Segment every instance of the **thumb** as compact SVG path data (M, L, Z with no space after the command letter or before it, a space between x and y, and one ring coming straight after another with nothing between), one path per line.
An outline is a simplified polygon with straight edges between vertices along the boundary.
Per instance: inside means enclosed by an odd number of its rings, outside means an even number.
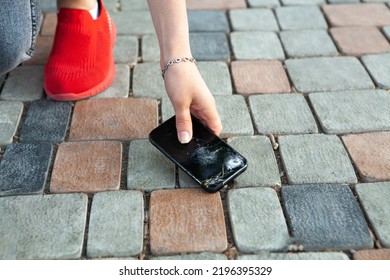
M189 110L182 110L184 111L180 111L176 112L176 126L178 137L179 142L183 144L185 144L191 141L192 137L192 122L191 115Z

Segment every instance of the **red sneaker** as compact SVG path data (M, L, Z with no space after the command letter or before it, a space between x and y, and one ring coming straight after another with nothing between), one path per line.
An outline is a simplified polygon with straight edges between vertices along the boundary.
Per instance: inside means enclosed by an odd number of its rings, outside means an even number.
M89 11L84 10L61 8L58 14L58 22L53 47L46 65L45 66L44 88L49 98L60 101L69 101L83 99L98 94L109 86L113 81L115 74L115 69L113 52L116 36L116 31L114 22L112 21L101 0L98 0L99 8L100 12L99 16L95 21L90 15Z

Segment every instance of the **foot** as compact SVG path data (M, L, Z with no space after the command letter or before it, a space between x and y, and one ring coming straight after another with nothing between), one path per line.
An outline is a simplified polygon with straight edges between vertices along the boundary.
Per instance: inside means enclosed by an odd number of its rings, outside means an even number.
M90 97L99 93L105 89L112 83L115 73L115 68L113 54L113 50L116 34L115 26L108 13L104 7L102 1L98 0L99 8L99 14L98 19L94 20L88 10L68 8L64 7L59 9L57 27L52 50L45 68L44 88L49 98L60 101L69 101L78 100Z

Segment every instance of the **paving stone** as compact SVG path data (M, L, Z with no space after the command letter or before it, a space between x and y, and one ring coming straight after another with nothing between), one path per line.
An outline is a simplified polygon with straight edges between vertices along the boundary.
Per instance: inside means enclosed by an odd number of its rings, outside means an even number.
M23 101L30 101L42 98L43 96L43 67L39 66L21 66L23 67L18 67L13 70L8 77L4 85L1 93L0 98L4 100Z
M390 82L388 78L390 75L390 54L378 54L376 55L367 55L362 57L362 59L363 63L368 70L374 81L376 85L380 88L386 89L390 89Z
M280 33L281 41L288 57L301 57L324 56L334 56L338 54L337 49L327 31L323 30L294 30L290 31L284 31Z
M55 34L57 23L57 13L51 12L47 13L45 13L44 16L42 23L40 34L43 36L54 36Z
M353 3L358 3L361 1L359 0L328 0L326 1L330 4L338 4Z
M318 58L313 58L291 59L285 61L286 68L296 89L301 92L326 91L348 90L365 89L371 89L375 87L367 72L356 57L322 57Z
M50 142L61 142L65 140L68 126L72 110L72 104L68 102L58 102L46 99L41 99L32 102L27 112L27 114L20 133L20 141L23 142L45 141Z
M364 90L360 91L349 91L333 92L313 93L308 95L323 130L327 133L355 133L382 130L390 130L390 113L388 109L390 105L390 96L386 91L380 90Z
M233 91L229 68L225 62L219 61L201 61L197 63L198 69L209 89L213 95L232 95Z
M249 187L264 186L268 187L275 186L280 186L281 184L277 162L269 139L265 136L248 136L246 137L239 137L229 138L227 142L247 159L249 164L246 171L235 179L234 182L235 187Z
M384 35L388 38L386 39L390 40L390 26L386 26L382 28Z
M313 5L325 3L325 0L281 0L282 4L285 5Z
M342 137L342 139L358 171L360 176L364 182L386 181L390 181L390 132L377 132L373 133L369 133L353 135L346 135Z
M339 27L331 28L330 32L336 44L342 53L347 55L351 55L360 56L364 54L368 54L388 52L390 51L390 45L387 40L376 27L364 27Z
M249 0L247 1L250 7L270 7L268 8L280 6L279 0Z
M323 11L329 22L331 26L382 26L390 24L390 11L384 3L376 3L362 4L359 3L355 4L350 4L328 5L323 5L322 7Z
M161 76L161 72L159 63L154 62L152 63L142 63L135 66L133 72L133 93L134 97L141 97L154 98L158 99L163 97L167 95L165 89L164 85L164 81Z
M265 59L279 59L281 60L285 58L283 49L278 37L275 33L271 32L262 32L258 31L248 32L240 32L232 32L230 36L231 38L231 42L234 55L236 60Z
M237 257L237 260L350 260L346 254L337 252L313 252L291 253L279 253L263 252L253 255L241 255Z
M229 44L225 33L219 32L200 32L198 33L190 33L190 40L191 50L194 58L199 61L203 60L207 61L212 60L230 61L230 55Z
M150 198L150 217L149 221L150 231L150 247L152 255L166 255L170 254L210 252L219 253L227 249L227 239L223 208L221 198L219 192L211 194L199 189L177 189L173 190L161 190L152 192Z
M365 249L372 248L373 244L366 221L352 192L347 185L299 185L295 186L284 186L281 190L282 199L288 223L290 227L292 236L296 244L303 245L304 250L309 251L326 250Z
M6 74L2 75L0 77L0 88L3 83L5 79L6 75ZM1 89L0 92L1 94Z
M263 9L251 8L253 9L248 9L230 10L229 12L232 28L235 31L278 31L279 27L275 17L271 9Z
M46 182L52 154L52 146L47 143L40 143L38 144L12 144L8 145L2 158L0 165L0 196L11 195L38 194L43 192Z
M144 203L142 193L137 191L115 191L113 192L107 192L99 193L94 195L91 210L88 233L87 252L87 256L92 258L109 256L120 257L124 257L137 255L142 251L143 245L144 211Z
M229 32L230 30L229 24L224 11L192 11L188 11L188 15L189 31L192 32Z
M175 113L172 104L167 96L163 98L162 97L161 106L161 112L162 122L168 121L167 120L175 115Z
M105 139L126 140L147 138L150 131L158 125L158 114L157 101L150 99L140 99L130 98L126 99L120 98L114 98L112 99L95 99L78 101L75 106L70 131L69 140L72 141L78 140Z
M243 96L232 95L230 96L215 96L217 110L221 119L222 124L223 128L221 136L226 138L227 137L245 135L254 135L253 127L248 109Z
M127 98L129 94L130 88L130 69L128 65L126 64L116 64L115 67L115 78L112 84L106 89L97 95L96 95L90 98L92 99L109 98Z
M125 1L119 1L120 6L119 6L121 11L124 12L131 11L148 10L148 6L147 1L139 0L127 0ZM118 6L118 1L116 0L109 0L114 3L113 4L112 6ZM118 9L117 7L116 11Z
M284 6L282 7L277 7L275 11L279 23L282 30L287 30L310 29L327 29L327 23L319 7L313 6Z
M160 54L157 36L155 35L145 35L143 36L142 37L142 58L143 62L159 62L160 60Z
M54 36L38 36L37 39L35 47L35 51L34 56L30 59L23 63L25 65L43 65L47 62L49 55L51 51L54 40Z
M0 147L7 145L13 142L13 138L16 134L23 111L24 106L22 102L10 101L0 101Z
M0 228L0 259L41 259L45 260L54 259L76 259L81 257L84 238L84 233L86 222L88 197L84 194L63 194L59 195L50 195L16 196L0 198L0 223L2 226Z
M245 253L254 252L262 250L284 250L289 244L289 235L288 230L280 203L276 191L271 188L249 188L247 189L237 189L228 191L228 209L234 237L235 243L239 251Z
M312 134L314 135L296 135L280 136L278 140L283 163L286 173L289 184L330 183L356 183L357 179L352 165L340 139L335 135Z
M256 128L261 134L277 134L275 135L286 134L318 133L316 122L304 97L300 94L267 94L265 95L257 95L249 97L249 102Z
M226 261L227 259L226 255L216 253L212 253L204 252L205 253L193 254L183 254L171 256L152 257L151 260L219 260Z
M115 45L114 52L115 63L132 64L136 64L138 59L138 38L135 36L117 36Z
M290 92L291 90L287 75L281 62L276 60L270 60L256 61L253 60L249 61L232 61L231 68L234 85L237 93L247 95L261 93L271 93Z
M50 193L80 192L90 193L110 190L118 190L120 186L122 155L122 143L113 141L87 141L83 142L66 142L59 145L53 168L50 186Z
M353 254L353 259L356 260L390 260L390 249L376 249L372 250L362 250L358 251Z
M154 34L155 32L151 16L149 11L125 11L127 12L113 13L110 14L112 18L116 25L118 35L135 35Z
M174 164L147 140L135 140L130 143L127 173L127 189L139 189L149 191L157 189L175 188L175 168Z
M57 11L57 7L56 2L55 2L51 0L40 0L39 3L42 10L43 11Z
M390 219L390 182L383 182L381 183L359 184L355 186L356 191L370 224L374 230L375 234L381 243L383 247L390 248L390 225L388 222ZM390 163L390 156L388 162ZM390 170L390 165L389 166L388 170Z
M187 0L187 9L194 10L219 10L219 9L223 10L239 8L246 8L246 1L244 0L221 0L217 1L201 0Z

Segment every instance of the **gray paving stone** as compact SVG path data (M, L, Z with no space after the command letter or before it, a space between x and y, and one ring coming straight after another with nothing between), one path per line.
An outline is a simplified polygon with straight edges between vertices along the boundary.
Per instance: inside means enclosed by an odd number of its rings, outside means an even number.
M237 257L237 260L349 260L349 258L346 254L338 252L313 252L291 253L278 253L266 252L262 252L254 255L241 255Z
M385 90L365 90L361 91L328 92L308 94L311 102L323 130L327 133L334 133L338 134L366 132L382 130L390 130L390 96Z
M114 257L124 257L137 255L142 251L143 245L144 211L144 204L142 192L137 191L114 191L112 192L106 192L98 193L94 195L92 204L89 225L87 248L87 256L92 258L113 256Z
M319 7L315 6L284 6L276 8L276 15L282 30L287 30L310 29L327 29L328 25Z
M326 0L281 0L282 4L285 5L312 5L321 4L326 2Z
M281 60L285 58L283 49L278 37L275 33L271 32L231 32L231 42L234 55L236 59L248 60L253 59L281 59Z
M386 26L382 28L383 32L389 41L390 41L390 26Z
M253 127L249 112L243 96L235 95L231 95L229 96L215 96L217 110L220 116L223 128L221 135L223 137L228 137L246 135L253 135L254 133Z
M161 72L160 68L159 63L156 62L152 63L144 63L138 64L134 67L133 74L133 84L132 88L134 97L140 97L161 98L166 96L166 93L164 85L164 81L161 76Z
M114 51L115 63L132 64L136 64L138 59L138 38L135 36L117 36Z
M54 195L15 196L0 198L0 225L0 237L0 259L75 259L80 258L82 251L87 212L88 197L84 194L60 194Z
M116 25L118 35L135 35L154 34L155 30L153 24L149 11L125 11L127 12L113 13L110 14L112 18Z
M234 237L235 243L240 252L248 253L263 250L284 250L289 244L290 240L287 227L281 206L275 190L271 188L250 188L246 189L236 189L228 191L228 209Z
M124 0L126 1L111 0L111 2L115 2L120 3L120 10L124 12L130 11L147 10L148 10L148 6L147 1L141 0Z
M39 0L40 6L43 12L44 11L57 11L57 8L56 1L48 0Z
M229 32L230 30L229 24L224 11L199 11L189 10L188 13L189 31L192 32Z
M72 104L68 102L58 102L46 99L41 99L32 102L27 112L26 117L20 132L20 142L27 142L44 141L48 142L61 142L65 140L66 135L72 111Z
M52 145L48 143L30 144L12 144L8 145L0 163L0 196L28 194L39 194L43 192L46 182L52 154Z
M365 69L356 57L321 57L319 58L313 58L291 59L285 61L285 65L294 85L298 91L302 92L325 91L350 90L365 89L373 89L375 86Z
M160 189L175 188L175 166L159 151L146 140L135 140L130 143L128 164L127 181L127 189L139 189L149 191Z
M280 33L281 41L288 57L301 57L324 56L334 56L338 54L337 49L328 33L324 30L294 30L290 31L284 31Z
M388 89L390 89L390 53L386 53L388 54L367 55L362 57L362 59L363 63L368 70L374 81L379 88Z
M288 134L311 133L318 133L316 122L304 97L300 94L268 94L266 95L255 95L249 97L249 102L257 131L263 134Z
M18 67L13 70L8 77L1 92L0 99L6 100L27 101L31 101L42 98L43 94L43 77L44 75L43 66L21 66L23 67Z
M290 227L292 236L296 244L303 245L304 250L308 251L325 250L363 249L368 248L372 248L373 244L366 221L352 192L347 185L299 185L295 186L286 186L282 187L281 192L283 204L288 222Z
M201 61L197 63L199 71L208 87L213 95L231 95L233 92L231 78L228 65L224 62L220 61L211 61L207 62L205 61Z
M116 64L115 67L115 78L112 84L106 89L97 95L94 96L90 99L109 98L126 98L129 96L130 86L130 69L128 65L126 64Z
M159 62L160 58L160 54L157 36L155 35L145 35L143 36L142 37L142 58L143 62Z
M170 118L175 115L175 113L172 104L167 96L166 96L162 98L161 103L161 112L162 122L164 122Z
M289 183L294 184L327 183L356 183L357 179L352 165L340 139L334 135L313 134L311 135L296 135L280 136L278 140L283 163Z
M229 46L226 34L221 32L200 32L198 33L190 33L190 40L191 50L194 58L199 61L203 60L208 61L212 60L229 61L230 59L230 53Z
M276 186L280 186L281 182L277 162L269 139L265 136L248 136L244 137L239 137L229 138L227 142L235 149L243 155L248 161L248 166L246 171L234 180L236 187L253 187L262 186L267 187Z
M279 27L275 17L271 9L261 9L253 8L251 9L243 9L231 10L229 12L232 28L235 31L279 31Z
M8 101L0 101L0 147L7 145L13 142L13 138L16 134L19 123L20 122L24 106L22 102Z
M351 3L358 3L361 1L359 0L328 0L326 1L330 4L336 4Z
M355 186L356 191L370 224L373 228L377 237L382 245L388 249L390 246L390 225L388 221L390 220L390 182L381 182L379 183L375 183L359 184Z
M152 257L151 260L227 260L226 256L222 254L205 252L204 253L194 254L185 254L169 256L166 256Z
M249 0L247 1L250 7L273 7L280 6L280 4L279 0Z

